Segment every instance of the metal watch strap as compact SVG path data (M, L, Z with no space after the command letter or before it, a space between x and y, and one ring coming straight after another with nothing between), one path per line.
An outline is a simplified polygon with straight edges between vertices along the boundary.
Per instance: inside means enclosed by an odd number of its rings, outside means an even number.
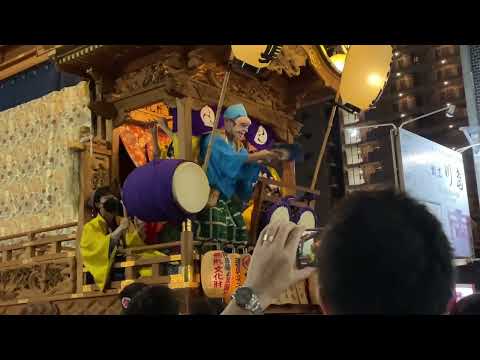
M259 299L254 292L250 301L245 307L245 309L250 311L252 314L256 315L260 315L264 313L263 308L262 310L261 305Z
M237 305L238 306L244 309L249 311L253 314L256 315L260 315L264 313L264 312L261 306L260 301L257 295L253 292L250 300L248 304L244 305L239 304L236 297L236 293L235 293L231 296Z

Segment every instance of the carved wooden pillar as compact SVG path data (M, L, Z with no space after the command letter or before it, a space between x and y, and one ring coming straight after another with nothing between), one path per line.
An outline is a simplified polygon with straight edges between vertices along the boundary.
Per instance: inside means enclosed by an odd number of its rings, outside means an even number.
M98 139L105 140L109 142L112 142L113 123L112 119L102 119L103 116L97 115L96 122L96 136ZM91 68L86 71L91 76L95 83L95 102L103 102L104 82L104 78L103 74L102 74ZM105 134L104 131L104 123L105 125Z
M178 158L193 161L192 142L192 122L191 118L192 104L192 99L188 97L183 99L176 99L177 111L177 125L178 147ZM190 220L186 220L182 225L181 242L182 269L185 283L193 280L193 239L192 224Z
M85 151L81 151L79 154L80 160L80 196L79 203L78 222L76 234L76 293L80 293L83 292L83 260L81 255L80 246L80 242L83 230L83 227L86 216L86 207L87 199L85 198L86 172L86 168L87 164L86 157L87 155Z
M177 132L179 148L178 151L178 158L193 161L192 144L192 122L191 118L192 104L192 99L189 97L182 99L176 99L177 111Z
M112 130L112 148L111 167L111 171L112 183L114 184L116 183L119 187L120 185L120 172L119 165L120 167L119 161L120 135L119 130L120 129L116 128Z
M294 161L288 161L283 163L283 168L282 181L287 187L282 189L283 196L293 196L297 194L294 188L296 186L295 163ZM292 144L294 139L292 135L289 131L287 137L287 143Z
M80 251L80 242L83 229L83 225L92 219L92 215L91 210L87 206L88 201L93 191L100 187L110 185L111 181L110 171L111 155L111 151L107 149L105 145L93 143L93 154L90 153L90 145L77 143L70 148L79 152L80 162L80 195L77 232L76 237L77 246L76 247L76 292L81 294L83 287L83 263Z

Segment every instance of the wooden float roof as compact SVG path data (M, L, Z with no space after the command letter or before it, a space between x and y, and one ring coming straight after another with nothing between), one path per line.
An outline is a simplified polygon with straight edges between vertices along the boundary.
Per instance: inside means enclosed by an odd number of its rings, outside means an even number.
M205 103L213 105L217 103L222 82L211 78L226 68L229 45L186 46L162 45L66 45L56 49L55 61L61 70L85 77L99 79L89 71L93 70L102 74L104 84L110 81L109 90L105 92L105 100L115 105L119 113L115 125L121 124L125 112L161 100L171 107L175 107L175 98L192 97L194 107ZM231 79L225 102L226 106L239 102L244 103L252 117L267 125L271 126L280 140L285 141L299 135L302 125L294 119L295 111L302 99L315 104L315 98L319 99L330 96L338 86L339 77L322 56L320 49L315 45L286 46L287 51L283 51L283 59L270 68L266 79L249 79L248 75L236 74ZM150 66L146 59L154 59L157 53L162 53L177 54L182 58L183 65L175 68L175 65L161 75L157 76L158 68L147 75L141 75L133 88L128 84L128 90L118 93L113 83L126 77L126 82L131 81L128 74L140 73L142 66ZM191 66L192 52L206 50L195 65ZM202 73L206 67L210 74L207 79L199 80L195 72ZM140 85L149 76L158 77L157 81L147 85ZM157 61L160 68L164 65Z

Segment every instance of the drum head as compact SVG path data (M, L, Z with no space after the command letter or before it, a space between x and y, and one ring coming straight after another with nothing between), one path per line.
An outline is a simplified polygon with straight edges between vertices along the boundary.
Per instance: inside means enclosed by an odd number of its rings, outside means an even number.
M309 211L304 211L301 215L298 221L298 225L302 225L306 227L307 228L315 228L316 226L316 221L313 212L308 210Z
M290 221L290 217L289 212L287 207L281 206L279 207L273 211L272 215L271 215L269 223L272 223L277 221L288 222Z
M172 185L172 190L174 198L177 204L181 209L190 214L194 214L200 212L206 205L208 201L210 190L208 179L205 173L200 166L192 162L182 162L176 169L173 176Z

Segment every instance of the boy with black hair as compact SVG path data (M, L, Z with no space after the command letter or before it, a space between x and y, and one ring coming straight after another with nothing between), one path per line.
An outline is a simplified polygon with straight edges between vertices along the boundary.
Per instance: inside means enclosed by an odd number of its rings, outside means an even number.
M122 311L125 311L136 294L137 294L142 290L147 287L147 285L143 283L135 282L123 288L119 295L122 307Z
M129 303L126 309L122 310L123 315L179 315L179 304L173 293L173 291L166 286L147 286L135 293L133 298Z
M421 204L405 195L391 191L366 192L353 195L335 213L324 235L318 252L319 274L323 307L326 313L345 314L445 314L447 305L452 296L454 280L453 251L439 221Z

